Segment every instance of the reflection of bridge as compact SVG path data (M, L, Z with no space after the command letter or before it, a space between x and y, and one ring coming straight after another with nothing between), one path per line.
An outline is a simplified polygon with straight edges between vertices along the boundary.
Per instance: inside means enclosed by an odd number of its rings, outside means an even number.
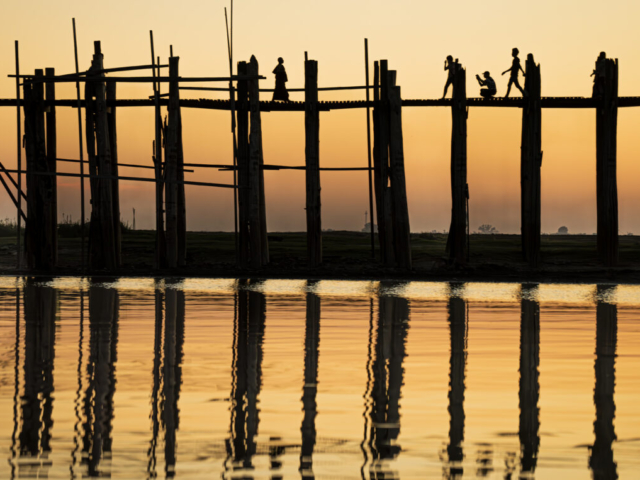
M377 309L371 299L366 388L363 407L364 431L361 443L317 435L316 420L321 337L321 296L307 292L300 440L276 439L258 443L264 336L267 325L267 295L241 286L235 293L233 353L229 434L225 443L202 442L197 455L226 458L223 466L228 474L252 475L256 456L269 456L271 472L278 473L284 453L299 453L299 468L304 478L314 478L314 457L321 453L363 455L363 478L389 478L394 460L404 452L399 441L402 426L401 403L406 357L405 347L411 323L409 299L393 296L379 295ZM27 280L23 289L16 292L18 321L24 323L24 337L17 328L14 407L14 432L11 449L12 478L42 475L54 467L50 432L56 410L53 396L56 316L62 300L54 288ZM89 286L88 327L83 325L84 311L81 307L77 393L72 472L107 476L110 471L112 446L119 442L111 430L115 416L114 397L117 385L119 293L102 285ZM180 399L188 298L183 291L159 286L155 293L155 330L153 367L151 373L151 437L146 455L148 475L155 476L158 457L162 457L166 477L171 477L179 463L177 437L180 426ZM451 284L448 311L450 346L448 412L450 420L448 438L442 457L444 472L452 479L471 467L486 473L493 469L491 445L478 452L477 463L464 460L470 456L465 445L465 406L468 326L469 320L463 284ZM603 302L605 287L598 287L594 401L596 413L594 424L595 441L589 452L589 464L595 478L617 478L617 467L613 455L615 404L614 400L617 339L617 307ZM535 299L536 285L523 285L521 294L519 407L519 472L534 474L538 463L540 444L540 305ZM23 338L24 358L19 355ZM518 467L507 464L512 474ZM20 307L24 305L24 317L20 317Z

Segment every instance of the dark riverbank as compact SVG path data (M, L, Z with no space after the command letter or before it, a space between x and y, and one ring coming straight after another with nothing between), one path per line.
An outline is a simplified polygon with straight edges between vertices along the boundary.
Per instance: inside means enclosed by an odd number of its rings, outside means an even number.
M467 267L455 268L447 264L445 252L446 234L412 234L413 269L409 271L382 267L377 260L371 260L370 235L357 232L328 232L323 234L324 263L320 268L308 269L306 262L306 235L302 233L269 233L271 260L270 266L258 269L240 268L235 265L234 233L188 232L187 267L167 271L154 269L154 233L150 231L130 231L123 233L122 268L112 274L119 276L237 277L363 279L394 278L432 280L458 279L463 280L597 282L640 283L640 236L620 236L620 262L616 268L607 269L597 261L596 236L564 235L546 235L542 237L542 265L536 269L530 269L522 259L519 235L472 235L470 241L470 258ZM59 267L53 274L58 275L81 275L80 239L60 237L59 242ZM0 237L0 271L4 274L27 273L15 271L16 253L15 237Z

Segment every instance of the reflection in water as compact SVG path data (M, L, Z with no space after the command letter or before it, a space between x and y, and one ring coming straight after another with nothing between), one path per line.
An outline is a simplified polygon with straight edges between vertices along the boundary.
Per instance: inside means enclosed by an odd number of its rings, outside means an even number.
M166 478L175 476L176 458L176 433L179 427L179 411L178 404L182 383L182 372L185 320L185 296L183 291L167 288L164 292L156 287L155 296L155 318L153 380L151 399L152 438L148 454L148 463L147 470L150 477L156 476L158 438L161 426L164 431L164 461ZM164 337L163 334L163 299L164 303Z
M450 416L449 443L446 450L449 470L444 473L449 478L457 478L463 474L462 464L464 457L463 449L465 418L464 404L465 392L465 376L467 356L467 339L468 331L467 324L468 320L466 303L457 293L462 289L461 285L452 283L450 287L452 295L449 299L448 309L451 344L450 353L449 405L448 409Z
M108 476L111 468L112 438L112 422L114 417L113 402L116 387L115 366L117 355L119 305L119 295L117 290L97 285L89 287L89 356L86 368L86 376L88 383L83 393L82 406L84 417L82 437L82 464L86 467L89 476Z
M320 297L313 293L306 293L306 324L305 328L304 381L302 399L304 414L301 429L302 443L300 455L300 464L299 468L303 479L310 479L315 478L313 472L313 454L316 441L316 427L315 422L317 414L317 404L318 362L320 335L319 334L320 328L321 306ZM309 282L309 292L311 292L314 282Z
M375 347L370 346L369 352L368 373L369 377L365 413L369 417L366 421L365 442L369 448L365 450L365 460L370 459L369 473L371 478L391 478L395 475L390 470L388 461L394 459L402 449L397 442L400 430L400 408L401 388L404 382L404 368L403 363L406 356L405 348L409 325L409 304L406 298L387 296L379 296L378 311L377 334L375 338ZM370 342L374 341L373 329L369 334Z
M226 441L227 456L225 467L232 470L253 469L252 458L256 453L256 437L258 433L259 417L258 398L262 384L262 372L263 344L266 316L266 299L263 293L239 288L236 294L237 312L234 328L234 335L231 395L231 415L230 438Z
M522 285L520 336L520 369L519 402L520 409L519 428L521 474L534 473L536 468L540 441L539 431L540 427L538 400L540 388L539 379L540 347L540 307L538 302L530 299L536 297L535 292L538 286L528 285Z
M598 301L596 315L596 345L594 402L596 409L596 419L594 423L595 442L590 450L589 464L594 479L618 479L617 466L613 456L612 444L617 439L614 428L615 408L614 398L615 380L615 365L617 341L617 309L616 305ZM608 290L616 287L608 287L598 286L598 298L606 298Z
M18 430L18 450L21 460L18 464L18 477L36 477L47 476L47 471L51 465L49 458L51 451L51 432L53 424L53 378L55 335L55 319L57 304L57 292L53 288L37 285L29 278L25 283L23 301L25 322L24 345L24 389L20 401L19 419L17 415L14 429Z

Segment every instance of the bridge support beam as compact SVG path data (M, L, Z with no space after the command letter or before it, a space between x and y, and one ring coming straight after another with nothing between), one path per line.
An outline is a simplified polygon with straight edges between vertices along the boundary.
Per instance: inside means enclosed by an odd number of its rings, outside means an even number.
M248 197L249 201L249 222L251 265L255 267L260 267L269 263L269 251L267 235L263 159L261 120L259 97L259 81L257 78L248 81L249 110L250 114L249 147L249 165L248 169L249 179ZM259 66L256 58L252 56L248 65L247 74L255 77L259 76Z
M537 267L540 261L541 211L541 165L542 161L541 140L541 87L540 66L535 63L533 56L529 55L526 62L525 94L523 112L521 150L521 233L522 251L524 259L532 267Z
M55 220L53 213L55 192L54 188L55 176L51 175L39 175L35 172L49 172L50 165L45 137L45 118L43 76L43 70L35 70L35 77L39 82L24 84L25 147L27 166L27 220L25 230L25 252L29 269L40 270L50 270L54 268L56 254L53 234L55 227Z
M618 60L601 57L597 60L596 65L594 95L597 101L596 116L596 127L597 157L596 163L597 177L597 241L599 257L605 266L610 267L617 265L619 244L618 233L617 159L617 121L618 99Z
M250 264L250 233L249 226L250 212L249 207L250 203L249 188L249 125L248 80L239 80L237 90L236 110L237 130L237 153L238 185L239 249L240 264L245 267ZM237 75L242 76L247 75L247 62L242 61L237 63Z
M322 262L321 200L319 153L319 121L318 98L318 65L316 60L305 60L305 152L306 174L306 207L307 229L307 255L309 267L318 267Z
M447 251L450 261L456 265L465 265L467 260L467 244L466 240L468 215L467 153L467 119L468 115L466 91L466 71L457 63L453 66L454 72L452 103L452 132L451 155L452 218L447 243Z

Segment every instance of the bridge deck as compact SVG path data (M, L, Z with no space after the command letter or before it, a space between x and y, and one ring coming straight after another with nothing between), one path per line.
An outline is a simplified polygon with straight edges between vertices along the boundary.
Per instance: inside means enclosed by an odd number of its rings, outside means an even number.
M592 98L580 97L541 97L541 108L576 109L595 108L598 102ZM467 98L468 107L521 108L525 102L520 96L511 98L495 98L491 99L475 98ZM230 110L230 100L194 99L180 99L181 107L220 110ZM319 101L319 109L323 111L366 108L375 106L375 101ZM260 101L261 111L305 111L305 103L297 101L285 102ZM401 102L404 107L451 107L451 99L405 99ZM151 107L155 102L151 99L122 99L115 102L115 107ZM640 97L619 97L618 107L640 107ZM54 101L56 106L77 107L77 100L70 99ZM16 99L0 99L0 106L16 107ZM169 100L163 97L160 101L161 105L167 105ZM85 101L81 101L82 107Z

